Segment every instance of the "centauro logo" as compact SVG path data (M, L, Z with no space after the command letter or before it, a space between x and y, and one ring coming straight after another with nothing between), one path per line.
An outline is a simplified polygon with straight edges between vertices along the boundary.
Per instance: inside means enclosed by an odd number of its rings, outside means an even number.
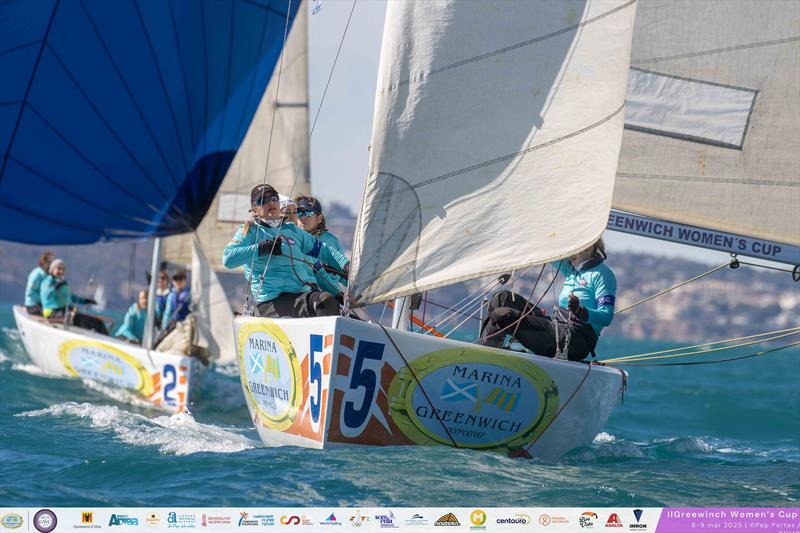
M454 441L461 447L486 449L524 446L541 434L555 415L559 405L558 389L552 378L535 363L521 358L515 358L480 349L451 348L427 354L416 359L396 374L389 387L389 413L404 434L418 444L441 444L452 445ZM438 391L439 397L433 407L423 391Z
M249 403L255 408L257 421L264 426L281 432L291 426L295 419L302 400L302 389L300 364L291 342L286 334L273 321L258 321L244 324L238 332L238 353L242 370L241 377Z
M73 376L114 384L118 386L133 390L145 396L149 396L153 393L154 387L151 376L140 361L134 357L115 347L101 342L88 340L75 339L63 342L59 348L59 357L66 370Z

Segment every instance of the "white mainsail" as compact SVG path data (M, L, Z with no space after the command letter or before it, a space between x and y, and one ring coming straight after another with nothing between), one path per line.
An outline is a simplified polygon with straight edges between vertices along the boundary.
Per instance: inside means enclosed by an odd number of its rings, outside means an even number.
M283 50L283 56L278 62L249 129L205 217L193 233L164 239L164 259L181 264L190 264L192 257L192 245L194 238L199 243L210 266L216 270L222 270L222 252L239 225L247 218L250 205L250 190L256 185L264 182L267 159L269 167L266 171L266 181L283 195L310 194L310 177L308 127L308 91L307 4L300 6Z
M613 200L614 209L693 226L800 246L800 3L795 0L691 0L642 0L637 10L626 121ZM668 226L641 224L643 234L675 241L679 235ZM736 245L729 251L758 255L758 244L731 239ZM686 236L704 237L708 244L725 244L718 236L686 231ZM624 218L612 217L608 228L626 231ZM704 246L698 237L681 241ZM794 263L800 262L800 253L795 251Z
M609 212L622 129L635 0L559 1L539 2L397 2L388 4L378 78L369 174L356 232L349 292L360 304L380 301L464 280L564 257L590 244L604 230Z

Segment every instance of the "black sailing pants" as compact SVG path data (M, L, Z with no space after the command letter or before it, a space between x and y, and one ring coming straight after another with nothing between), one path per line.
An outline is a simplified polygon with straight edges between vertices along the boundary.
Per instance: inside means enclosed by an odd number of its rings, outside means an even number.
M569 330L568 358L573 361L580 361L590 354L597 342L598 336L590 325L578 322L568 323L560 319L545 316L539 308L535 308L516 325L521 316L535 306L525 298L509 291L502 291L494 295L489 305L487 318L483 322L479 343L493 347L502 347L505 334L511 335L528 349L539 355L550 357L554 357L559 347L563 349Z
M312 291L297 293L282 293L277 297L271 300L259 303L257 307L258 311L258 316L274 318L299 318L323 316L337 316L339 312L339 306L334 296L329 293L321 291Z

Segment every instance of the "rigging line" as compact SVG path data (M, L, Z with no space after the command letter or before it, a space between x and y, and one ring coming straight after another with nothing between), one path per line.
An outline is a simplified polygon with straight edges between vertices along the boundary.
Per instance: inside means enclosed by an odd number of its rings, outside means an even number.
M547 264L543 264L531 290L530 296L528 298L526 304L530 303L533 298L535 290L545 269L546 265ZM513 332L511 334L512 337L515 337L521 322L520 320L515 327ZM525 307L524 310L528 310Z
M284 60L284 52L288 36L289 21L291 13L292 0L288 0L287 9L285 16L285 22L283 42L280 56L278 76L276 86L275 97L273 101L273 109L278 100ZM273 243L263 271L260 276L258 288L254 295L254 300L260 292L276 246L280 246L280 241L281 233L285 219L283 219L277 229L276 235L273 239ZM263 180L262 185L266 184L271 148L272 139L274 128L276 113L272 113L272 118L269 135L265 165ZM255 260L258 255L256 246L250 268L252 274ZM263 206L264 194L262 190L261 200ZM257 312L257 304L255 308Z
M631 309L639 305L678 288L688 284L701 278L716 272L726 267L730 267L734 260L732 260L713 268L699 275L661 291L657 293L632 304L614 313L618 315Z
M449 310L452 314L464 314L464 310L474 304L476 297L480 297L494 289L490 286L498 284L500 277L493 277L482 286L478 288L476 293L478 296L469 293L459 301L449 307L444 306L440 304L433 304L446 310L432 317L431 322L438 320ZM445 317L445 319L440 322L440 325L446 322L450 317Z
M422 73L414 77L390 85L381 92L393 91L402 86L411 84L413 82L423 80L433 75L471 63L499 55L543 41L581 28L604 18L624 9L634 4L638 0L631 0L626 3L594 17L550 33L543 35L502 48L456 62L439 68L433 69L426 73Z
M309 142L315 130L316 125L322 109L324 105L327 92L329 86L351 21L357 0L353 1L346 25L341 38L326 84L319 106L315 115L309 135ZM307 147L306 153L303 160L303 164L298 166L289 196L291 198L301 171L310 157L310 141ZM287 12L286 28L284 34L284 42L281 55L280 69L282 70L285 46L288 33L288 21L291 5L291 0ZM267 271L271 257L271 254L267 261L264 271L261 275L261 285ZM265 167L264 179L262 183L266 183L266 179L269 156L269 147L267 153L267 163ZM277 103L278 93L281 75L279 70L279 76L276 91L275 103ZM282 225L281 223L276 236L280 236ZM273 113L272 121L274 126L275 114ZM272 131L270 133L270 142L271 144Z
M440 316L444 316L444 318L435 323L434 327L438 329L445 324L450 321L458 314L471 314L475 311L468 311L477 304L479 305L485 295L492 291L494 287L490 286L489 287L471 296L467 302L458 307L453 309L451 313L445 315L446 311L439 314L436 318ZM495 284L499 284L496 278L492 283Z
M54 48L48 45L48 49L61 66L65 73L93 111L122 149L136 166L153 186L165 201L169 201L169 196L162 190L154 179L130 150L127 144L121 138L117 132L99 110L88 94L80 84L66 64ZM126 191L127 194L155 212L159 214L160 210L131 195L130 191ZM82 158L88 162L88 158L81 155ZM59 134L65 142L64 138Z
M746 359L767 354L772 353L791 347L800 345L800 340L786 345L745 355L722 359L707 361L696 361L677 363L639 363L635 362L627 363L620 363L620 366L624 365L627 366L687 366L694 365L713 364L729 362Z
M699 56L747 49L787 43L800 40L800 36L794 36L781 39L751 43L726 47L674 55L651 58L639 59L631 59L631 65L650 63L695 57Z
M22 101L20 108L3 157L3 161L0 167L0 183L2 182L7 164L8 157L13 147L21 122L22 117L28 101L33 84L36 78L47 40L51 31L56 13L60 4L60 0L56 0L43 37L37 55Z
M427 393L413 368L390 334L385 326L378 321L375 321L373 317L367 312L365 308L362 308L366 315L381 328L383 332L391 343L405 364L405 368L409 371L426 400L432 411L455 448L460 448L460 447L445 424Z
M169 176L176 190L180 188L173 172L166 158L153 130L146 119L143 111L136 100L133 91L124 77L107 44L101 35L99 29L96 25L88 9L85 4L85 0L78 0L85 14L112 67L119 78L134 107L150 137Z
M154 47L140 10L139 3L134 1L133 4L150 52L151 58L156 70L162 91L164 95L166 105L169 111L174 131L179 143L181 147L181 153L184 165L184 171L188 174L190 170L189 166L189 162L185 151L186 145L180 131L175 112L166 87L162 70L155 53Z
M534 305L530 309L526 311L515 321L490 335L484 337L480 337L474 342L476 343L482 340L486 340L504 332L531 314L550 290L558 277L560 265L563 261L563 259L559 261L559 265L556 269L556 271L548 286Z
M704 343L691 346L684 346L676 348L639 354L635 354L613 358L600 360L599 362L615 361L652 355L658 355L666 353L678 352L686 350L735 342L777 334L796 331L800 331L800 326L795 327L756 334L742 337L734 338L711 342Z
M21 50L25 48L31 47L42 42L41 38L37 40L19 45L15 46L11 48L0 51L0 58L4 55L9 54Z
M524 448L525 452L529 453L530 450L546 432L577 394L587 380L594 365L593 363L588 363L587 371L570 396L565 403L561 405L556 413L533 441Z
M772 337L765 338L743 343L704 350L696 350L698 351L648 357L632 358L623 361L618 364L627 364L631 362L681 357L715 352L727 350L731 350L747 346L764 343L791 336L800 334L800 330L794 332L786 333ZM612 362L617 364L617 361L607 360L604 363Z
M180 67L181 76L186 104L186 111L189 125L190 135L190 143L193 148L195 139L195 133L191 109L192 109L191 100L185 68L183 54L182 56L180 40L178 34L176 21L172 2L167 2L175 45L176 53Z

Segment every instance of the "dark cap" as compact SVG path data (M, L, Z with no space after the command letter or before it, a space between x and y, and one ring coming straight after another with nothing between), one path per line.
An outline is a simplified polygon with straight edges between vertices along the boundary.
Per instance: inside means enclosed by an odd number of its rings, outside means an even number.
M321 214L322 212L321 206L319 202L316 198L308 196L298 196L295 201L297 205L297 212L308 211L312 211L317 214Z
M261 184L254 187L251 191L251 205L256 205L257 201L258 201L273 195L278 195L278 193L271 185L267 184Z

